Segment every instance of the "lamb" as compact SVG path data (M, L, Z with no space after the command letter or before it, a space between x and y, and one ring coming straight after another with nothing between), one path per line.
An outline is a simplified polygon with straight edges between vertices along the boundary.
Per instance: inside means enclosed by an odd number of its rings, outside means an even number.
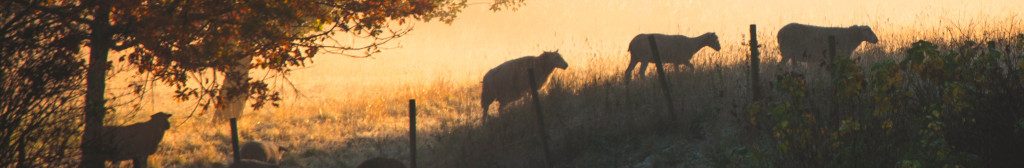
M388 158L377 157L377 158L368 159L357 166L357 168L406 168L406 166L400 161L394 159Z
M717 51L721 49L717 35L713 32L709 32L694 38L681 35L647 34L639 34L632 39L627 50L630 52L630 60L627 68L625 72L625 79L627 83L631 79L633 70L638 63L642 63L639 69L639 76L644 77L648 64L654 62L652 50L648 38L653 36L657 44L659 56L665 64L682 64L692 69L693 65L690 61L695 53L705 47L709 47Z
M124 126L104 126L101 133L100 145L101 145L99 157L105 161L109 160L115 165L119 165L120 161L131 159L134 167L147 167L148 156L154 154L157 150L157 148L165 133L169 129L170 125L168 120L171 115L163 112L160 112L152 115L150 120L145 122Z
M499 101L499 112L507 105L519 99L531 89L528 76L527 68L533 68L538 87L543 86L553 72L555 68L565 69L569 66L557 51L552 52L544 52L538 56L527 56L505 62L490 70L486 73L482 82L481 104L483 109L483 122L486 123L489 107L494 101Z
M279 164L282 159L282 154L288 150L286 148L280 147L274 144L269 142L251 141L252 142L247 142L241 147L240 152L240 157L244 160L249 159L263 162L276 165Z
M827 60L827 52L829 45L827 40L829 36L834 36L836 43L836 50L837 56L847 58L851 56L856 48L857 48L865 41L874 44L878 42L878 38L869 26L860 26L856 25L845 28L839 27L823 27L794 23L790 23L779 30L777 37L781 54L781 61L789 63L795 61L811 63L822 63Z

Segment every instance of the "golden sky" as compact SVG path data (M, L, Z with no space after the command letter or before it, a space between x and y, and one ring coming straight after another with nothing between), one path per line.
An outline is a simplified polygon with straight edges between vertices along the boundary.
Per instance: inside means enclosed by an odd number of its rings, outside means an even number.
M589 60L602 57L626 60L626 46L632 37L640 33L680 34L694 36L706 32L717 32L721 39L723 47L739 45L746 38L749 24L758 24L761 37L773 41L775 31L782 25L793 22L829 26L870 25L885 43L885 34L895 34L903 31L975 24L997 24L1008 19L1015 20L1024 13L1024 0L788 0L621 0L529 0L516 11L487 11L489 0L471 0L471 4L451 25L440 23L415 23L415 31L389 45L393 48L368 59L356 59L333 55L319 55L309 68L296 71L292 78L299 90L310 91L337 88L337 92L372 87L387 87L426 84L438 80L448 80L467 83L477 82L488 69L505 61L527 55L536 55L542 51L559 49L570 65L570 70L587 66Z

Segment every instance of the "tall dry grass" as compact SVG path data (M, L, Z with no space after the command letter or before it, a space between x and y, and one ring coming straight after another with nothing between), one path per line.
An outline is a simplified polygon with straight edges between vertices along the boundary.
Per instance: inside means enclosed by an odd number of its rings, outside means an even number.
M557 71L542 93L544 112L557 164L566 167L640 167L648 165L685 167L762 166L769 162L745 155L737 155L761 146L771 146L771 141L749 137L742 123L747 122L750 100L747 59L748 47L741 44L724 44L721 52L701 51L694 59L695 69L668 67L668 74L678 110L673 113L678 118L662 123L668 116L659 86L651 69L647 78L624 84L621 79L627 57L622 49L597 49L584 55L591 58L584 63L570 62L569 70ZM406 135L407 127L407 99L417 99L420 114L418 120L420 166L428 167L540 167L544 158L531 106L523 101L498 114L493 123L480 126L479 82L450 80L440 77L435 81L420 85L352 90L325 86L321 89L343 90L346 95L330 95L314 92L300 93L301 101L286 101L282 107L246 112L238 124L242 140L271 141L290 148L283 162L286 167L353 167L363 160L374 157L404 158L408 156ZM151 157L150 165L168 167L225 167L230 161L230 140L227 122L213 122L207 114L180 119L176 114L157 154ZM948 43L966 39L983 40L996 37L1006 37L1021 32L1019 21L1014 20L1005 22L973 24L942 29L908 30L897 33L880 33L881 44L865 45L856 53L859 65L865 70L874 62L901 58L909 43L922 39ZM813 65L790 67L777 65L778 53L772 30L760 30L759 41L763 42L762 79L769 83L781 74L794 71L806 74L809 80L825 80L827 74ZM166 105L172 111L189 111L190 107Z

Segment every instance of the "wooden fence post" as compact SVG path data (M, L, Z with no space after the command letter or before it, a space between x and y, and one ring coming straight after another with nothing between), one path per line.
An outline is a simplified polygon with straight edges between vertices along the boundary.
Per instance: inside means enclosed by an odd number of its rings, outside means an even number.
M830 61L826 64L830 66L830 68L834 67L835 62L837 57L836 45L836 41L835 36L831 35L829 36L828 37L828 46L829 44L828 53L828 61Z
M417 168L417 163L416 159L417 155L416 133L417 129L416 124L416 119L417 115L416 110L416 104L415 99L409 99L409 121L410 155L410 168Z
M837 68L837 52L836 47L837 43L834 35L829 35L827 38L828 45L827 58L826 67L829 73L830 79L828 90L831 97L829 104L829 109L831 112L824 113L827 119L830 119L834 121L839 121L841 117L846 116L845 113L839 112L840 108L837 106L839 105L838 100L838 88L837 86L840 78L839 73L840 69Z
M753 95L753 100L758 101L762 99L762 94L761 90L759 68L760 64L760 55L759 46L757 38L756 28L756 24L751 24L749 29L750 33L750 43L749 41L751 55L750 56L750 71L751 87Z
M230 120L231 136L231 140L233 152L233 155L234 163L238 163L240 160L239 137L239 135L237 125L237 119L235 118L231 118Z
M674 106L674 101L672 100L671 91L670 92L671 87L667 81L667 77L662 66L663 64L661 57L660 59L659 51L657 47L657 44L653 35L648 35L648 39L652 52L653 57L655 62L655 65L659 78L666 101L669 115L671 120L677 120L675 112L676 108Z
M531 87L531 94L533 98L533 102L537 118L539 131L541 135L542 141L543 151L544 149L546 163L548 167L554 167L554 160L551 158L552 156L550 149L548 145L549 135L547 134L544 122L542 110L541 103L538 91L539 87L536 81L534 70L533 68L529 68L528 71L529 83Z

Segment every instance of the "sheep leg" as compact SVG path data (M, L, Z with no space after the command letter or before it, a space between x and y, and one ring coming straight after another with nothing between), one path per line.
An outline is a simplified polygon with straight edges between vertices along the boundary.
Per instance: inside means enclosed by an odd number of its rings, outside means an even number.
M632 72L636 65L637 63L638 65L639 61L635 59L631 59L626 70L625 71L625 80L627 84L631 79L632 73Z
M503 111L507 110L505 109L506 107L505 105L508 103L504 102L499 102L498 113L499 116Z
M639 69L639 77L641 78L645 78L646 70L649 63L650 62L643 61L645 62L641 62L641 65Z
M144 156L142 157L138 157L133 159L132 164L133 162L133 168L143 168L147 167L148 157Z
M490 105L493 101L485 101L483 102L482 103L483 112L482 115L482 120L483 124L486 124L488 116L489 107Z

